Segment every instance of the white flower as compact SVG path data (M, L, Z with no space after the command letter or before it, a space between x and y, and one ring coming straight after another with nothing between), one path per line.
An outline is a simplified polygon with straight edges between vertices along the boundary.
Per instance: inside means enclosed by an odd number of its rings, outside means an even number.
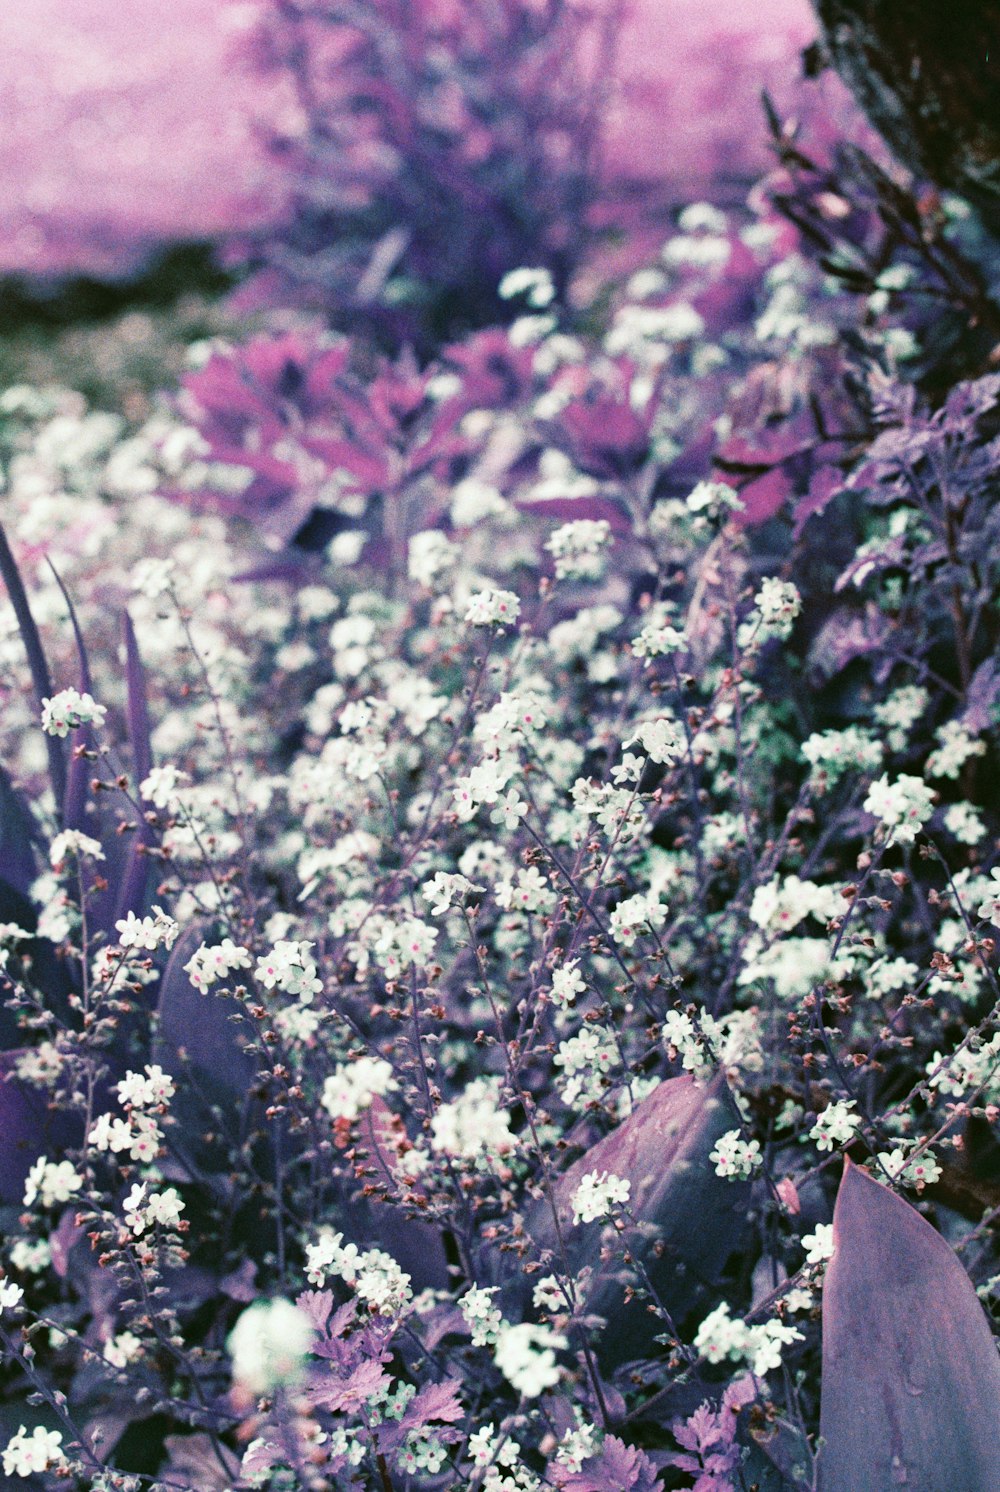
M571 1107L581 1100L586 1101L600 1100L606 1089L605 1075L613 1069L617 1059L617 1049L613 1034L608 1028L588 1023L576 1036L562 1042L553 1060L554 1066L562 1068L565 1075L562 1080L557 1080L564 1102Z
M512 788L507 791L504 797L491 812L490 816L491 822L503 825L505 829L511 832L516 831L522 818L528 814L528 806L519 796L516 789Z
M926 771L932 776L956 779L963 765L972 757L984 755L986 748L985 742L974 738L959 720L951 720L939 727L936 733L940 746L927 758Z
M66 1459L61 1449L63 1435L58 1431L51 1431L37 1425L29 1436L25 1426L21 1425L3 1451L3 1467L5 1474L27 1477L62 1463Z
M18 1238L10 1246L10 1263L19 1270L28 1273L41 1273L50 1265L52 1256L49 1242L43 1239L35 1240Z
M769 639L784 639L790 635L794 620L801 610L801 597L795 586L776 577L765 577L754 599L756 609L738 631L737 640L740 647L755 646Z
M151 951L161 946L171 948L180 932L179 925L158 906L154 905L152 917L137 918L134 912L129 911L125 919L119 919L115 924L118 935L118 943L123 948L132 947Z
M275 1388L293 1385L302 1378L314 1335L312 1323L303 1311L286 1299L278 1297L256 1302L241 1314L227 1340L235 1381L254 1395L270 1394Z
M834 1147L848 1142L855 1135L857 1128L856 1105L852 1099L830 1103L818 1116L810 1132L810 1137L816 1142L818 1151L832 1151Z
M555 296L555 289L549 269L542 267L538 268L520 267L507 272L501 280L498 289L499 296L505 300L523 295L529 305L536 309L543 309L551 303Z
M321 1102L332 1118L355 1121L371 1103L375 1096L382 1096L396 1088L392 1065L383 1059L363 1056L354 1061L340 1065L325 1081Z
M761 1163L761 1148L757 1140L745 1141L738 1129L733 1129L719 1138L710 1156L718 1176L731 1180L749 1179Z
M702 1321L695 1336L693 1344L696 1351L710 1363L716 1364L726 1359L741 1360L748 1340L748 1329L742 1320L731 1318L728 1305L723 1302Z
M991 870L990 875L995 884L978 907L978 916L1000 926L1000 866L996 866Z
M628 1204L631 1185L629 1181L609 1172L599 1172L595 1170L583 1177L572 1198L572 1207L574 1223L578 1224L612 1216L616 1207Z
M237 945L229 938L225 938L220 944L210 946L202 943L183 967L193 987L199 990L207 989L239 968L250 968L251 956L247 950Z
M734 488L724 482L703 481L698 483L686 499L686 506L691 513L695 514L705 511L711 518L727 511L741 511L745 506Z
M440 916L453 907L461 905L465 897L485 891L485 887L475 884L464 875L436 872L421 888L421 896L429 903L432 916Z
M499 1286L479 1288L474 1286L460 1298L459 1305L462 1315L471 1332L473 1346L493 1346L497 1342L504 1323L501 1312L493 1303L493 1296L499 1292Z
M968 845L977 845L986 837L987 828L983 820L972 804L966 801L961 801L948 806L944 812L943 819L946 829L961 843Z
M142 1074L130 1070L117 1085L118 1100L123 1106L130 1105L136 1108L146 1108L157 1107L168 1102L175 1092L175 1086L172 1078L158 1065L147 1064Z
M891 785L886 774L873 783L863 805L864 810L880 820L888 843L912 843L933 811L935 794L922 779L911 775L902 774Z
M920 1192L928 1185L933 1185L941 1176L941 1167L931 1152L926 1150L910 1159L910 1150L914 1141L895 1147L892 1151L878 1153L878 1162L887 1176Z
M643 722L629 739L623 742L623 748L629 748L637 744L641 746L651 760L660 764L671 765L684 748L684 736L681 727L673 720L667 717L662 717Z
M544 1326L525 1323L515 1326L503 1326L494 1353L496 1365L518 1393L525 1398L534 1398L558 1383L561 1374L554 1354L567 1346L566 1338Z
M45 1157L40 1157L31 1168L26 1179L23 1200L24 1206L29 1207L38 1199L43 1209L67 1202L83 1186L84 1178L68 1161L53 1163Z
M153 1225L173 1227L178 1223L185 1205L175 1188L168 1188L162 1193L153 1192L147 1196L147 1187L145 1183L133 1185L122 1207L130 1227L137 1236Z
M803 1333L797 1328L788 1326L776 1319L748 1328L745 1350L752 1372L760 1378L768 1372L778 1369L781 1365L781 1347L790 1343L804 1339Z
M310 1004L314 995L322 991L322 981L318 976L316 964L310 953L313 943L305 941L278 940L268 954L258 959L255 969L255 977L267 989L277 989L301 999L304 1004Z
M102 1356L111 1366L122 1369L142 1355L142 1344L141 1339L130 1331L125 1330L106 1342L103 1347Z
M834 1255L834 1232L832 1224L819 1224L812 1233L807 1234L802 1237L801 1242L806 1251L806 1263L810 1265L818 1265L825 1264Z
M429 591L434 589L435 583L455 562L461 552L460 546L450 541L441 530L431 529L416 533L410 538L408 546L408 577Z
M102 861L106 858L99 841L77 830L64 830L55 837L50 846L49 857L50 863L54 870L59 871L70 854Z
M499 1106L499 1079L484 1077L472 1080L458 1098L440 1107L431 1119L431 1146L434 1151L467 1160L503 1157L516 1147L517 1139L510 1129L509 1114Z
M635 895L620 902L610 914L610 929L615 941L626 947L631 947L642 933L661 925L667 909L653 893Z
M544 546L555 558L555 574L557 579L595 580L600 578L605 564L605 552L611 543L611 529L607 520L589 520L581 519L564 524L552 533Z
M572 958L553 971L550 997L555 1004L565 1008L573 1002L576 996L586 990L586 984L579 972L578 960Z
M0 1312L6 1309L10 1309L18 1306L23 1297L23 1288L11 1281L0 1275Z
M177 789L180 784L188 780L189 775L170 764L162 766L152 768L140 785L140 793L143 799L151 803L158 808L166 809L177 803Z
M498 589L488 589L474 594L470 597L464 620L475 626L502 625L513 625L517 621L520 611L520 602L515 593Z
M46 734L65 738L71 730L86 724L93 724L99 728L104 722L107 707L97 704L89 693L79 693L75 688L67 688L51 698L43 700L42 727Z
M866 774L876 772L881 767L884 753L882 745L867 732L856 726L848 726L841 730L828 730L810 735L801 747L802 756L811 764L813 778L823 775L831 786L848 770Z

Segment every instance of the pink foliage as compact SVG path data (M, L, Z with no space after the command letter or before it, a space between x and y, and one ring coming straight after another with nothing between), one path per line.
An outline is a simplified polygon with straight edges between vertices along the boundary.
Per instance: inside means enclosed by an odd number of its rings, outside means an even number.
M610 179L665 181L678 189L722 176L754 174L767 164L766 131L759 95L766 86L780 105L791 103L801 71L799 53L816 36L817 24L808 0L757 0L752 4L727 4L714 0L629 0L616 47L617 97L608 121L604 162Z
M214 236L275 213L281 185L267 161L256 131L257 111L278 108L278 93L264 94L237 59L242 33L254 16L254 7L227 0L127 0L34 0L0 6L0 272L126 272L150 247L167 240Z
M265 134L287 127L290 103L280 79L256 75L246 60L245 40L266 8L266 0L175 0L167 12L153 0L35 0L0 11L0 185L5 203L0 236L0 273L126 273L155 245L171 240L219 236L278 218L288 183L262 146ZM611 88L604 167L609 184L643 180L667 184L675 195L720 175L754 173L766 160L759 90L766 84L786 103L799 71L797 53L815 32L807 0L761 0L752 6L719 6L715 0L597 0L616 41L617 83Z

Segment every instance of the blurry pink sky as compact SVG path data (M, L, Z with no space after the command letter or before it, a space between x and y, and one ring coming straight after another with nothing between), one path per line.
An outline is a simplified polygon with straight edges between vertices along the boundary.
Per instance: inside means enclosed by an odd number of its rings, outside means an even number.
M257 128L280 103L275 89L266 90L237 60L240 40L254 20L255 4L242 0L4 0L0 7L0 271L112 273L127 269L160 241L214 236L275 214L282 192L257 139ZM611 175L654 179L693 189L720 170L753 169L765 162L759 92L765 82L786 95L799 71L798 52L816 31L808 0L629 0L632 12L619 37L621 96L608 133L607 160Z
M254 136L254 120L261 103L258 87L234 61L242 29L253 20L253 8L233 0L2 0L0 7L0 271L116 270L161 240L211 236L274 211L275 183Z

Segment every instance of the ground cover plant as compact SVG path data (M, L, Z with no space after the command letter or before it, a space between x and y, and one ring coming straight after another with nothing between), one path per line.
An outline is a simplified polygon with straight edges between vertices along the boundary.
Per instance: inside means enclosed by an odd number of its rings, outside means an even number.
M911 1488L988 1492L1000 1484L996 1218L1000 1217L1000 801L997 797L1000 377L990 238L964 200L917 183L844 115L804 132L772 111L775 169L736 202L691 201L671 215L657 258L581 302L534 224L522 262L482 279L468 321L495 302L498 322L433 341L396 348L383 314L280 315L246 338L195 344L180 382L131 422L62 387L15 385L0 394L3 717L0 721L0 1185L3 1472L12 1485L106 1489L480 1489L484 1492L853 1492ZM429 228L395 204L410 244Z

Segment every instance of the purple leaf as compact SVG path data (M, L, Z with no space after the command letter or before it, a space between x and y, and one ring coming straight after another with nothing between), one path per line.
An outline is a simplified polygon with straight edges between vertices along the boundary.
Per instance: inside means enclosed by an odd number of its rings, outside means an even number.
M1000 671L994 658L987 658L976 670L969 684L966 707L962 717L962 723L971 734L979 735L989 729L993 723L1000 694Z
M902 1486L918 1492L995 1492L1000 1485L1000 1362L990 1327L969 1278L944 1239L911 1206L847 1161L833 1219L835 1250L824 1286L820 1492L898 1492Z
M432 1421L450 1423L462 1419L465 1412L458 1397L462 1382L457 1379L450 1379L442 1382L429 1384L419 1390L407 1407L401 1422L403 1428L421 1427Z
M388 1386L392 1381L379 1362L374 1360L365 1360L358 1364L346 1378L337 1378L332 1376L314 1377L310 1387L310 1396L316 1405L334 1412L352 1412L362 1407L368 1399L380 1389Z
M598 1456L588 1458L579 1472L572 1473L558 1484L565 1492L657 1492L657 1473L652 1461L641 1451L628 1445L615 1435L607 1435Z
M245 1049L253 1030L235 999L212 990L202 994L191 985L183 967L205 936L206 928L195 926L185 931L178 940L167 963L160 984L152 1059L175 1077L179 1090L173 1105L183 1124L178 1143L186 1150L195 1149L209 1170L225 1164L226 1147L218 1146L218 1156L209 1161L203 1134L213 1105L221 1106L233 1125L241 1129L246 1119L257 1064Z
M700 1085L687 1075L662 1082L617 1129L589 1149L557 1182L552 1192L566 1243L567 1260L561 1260L551 1207L546 1199L534 1204L526 1222L538 1248L553 1250L556 1264L577 1274L588 1265L595 1272L585 1308L615 1323L597 1339L600 1361L612 1365L653 1351L652 1336L665 1330L663 1322L648 1312L644 1301L625 1302L623 1283L600 1262L601 1224L573 1225L572 1198L584 1175L594 1170L613 1173L631 1181L630 1207L638 1219L655 1227L663 1249L653 1254L649 1239L631 1238L632 1250L642 1256L661 1300L676 1320L695 1310L744 1233L750 1184L719 1179L709 1156L717 1140L740 1123L722 1073L709 1083Z
M20 573L2 526L0 526L0 572L8 592L28 660L37 707L40 713L43 699L52 696L53 690L47 662ZM66 768L62 740L46 734L44 738L47 755L50 782L56 803L61 809L65 799L66 787Z
M127 695L126 715L132 752L133 779L138 797L138 786L150 773L152 766L151 736L146 680L133 625L127 611L122 616L125 651L125 671ZM114 913L115 920L125 918L130 910L140 916L143 912L148 874L148 863L143 850L153 841L149 827L141 817L132 838L126 871L122 879Z
M0 1201L18 1206L22 1203L24 1182L30 1168L42 1154L54 1155L67 1146L79 1142L79 1126L69 1116L49 1108L42 1091L18 1079L15 1074L19 1051L0 1052L0 1188Z

